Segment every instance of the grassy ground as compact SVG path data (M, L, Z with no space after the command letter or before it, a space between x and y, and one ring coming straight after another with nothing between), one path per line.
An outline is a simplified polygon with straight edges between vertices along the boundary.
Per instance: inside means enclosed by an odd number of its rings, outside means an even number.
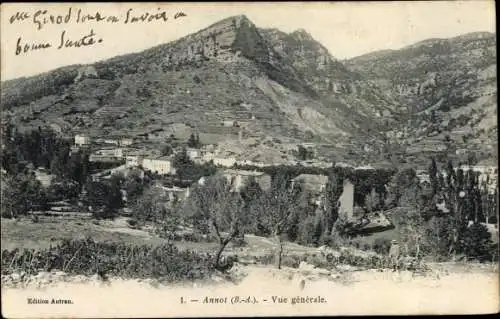
M138 230L129 228L125 218L118 218L112 221L97 221L89 218L55 217L41 216L39 222L35 223L28 218L17 220L1 218L1 249L28 248L44 248L64 239L76 239L89 237L98 242L122 242L130 244L142 244L159 245L167 241L142 230ZM243 248L228 246L227 251L256 255L261 255L269 253L274 249L275 245L271 239L249 235L245 236L247 245ZM202 253L215 251L218 243L179 241L174 244L181 249L187 249ZM310 248L291 243L285 244L285 251L290 253L307 252Z
M43 216L36 224L26 217L19 220L1 219L1 237L2 241L1 246L2 249L24 248L42 248L47 247L51 244L64 239L75 239L84 238L88 236L99 242L105 241L122 242L133 244L158 244L164 242L162 239L150 237L148 233L120 227L113 227L111 223L107 222L100 222L87 218L73 218L49 217Z

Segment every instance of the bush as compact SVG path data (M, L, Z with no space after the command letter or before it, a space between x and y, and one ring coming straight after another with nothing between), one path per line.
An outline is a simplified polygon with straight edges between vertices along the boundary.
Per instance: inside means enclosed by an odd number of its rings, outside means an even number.
M491 239L491 235L485 225L479 223L475 223L468 227L465 232L463 236L462 247L463 253L469 258L475 259L481 262L487 261L491 261L495 254L496 246L492 243Z
M389 239L385 238L376 238L374 242L372 248L373 246L373 249L376 253L384 255L388 254L391 246L391 242Z
M27 274L35 274L41 271L48 271L57 270L66 272L70 274L87 275L93 275L97 273L103 273L126 278L154 278L170 282L188 279L192 280L206 278L214 271L212 264L212 256L208 255L201 256L193 252L187 251L179 251L174 245L165 245L155 246L143 245L139 246L120 243L100 243L88 238L83 240L66 240L59 244L43 250L24 249L4 250L2 254L2 274L8 274L18 271L23 271Z

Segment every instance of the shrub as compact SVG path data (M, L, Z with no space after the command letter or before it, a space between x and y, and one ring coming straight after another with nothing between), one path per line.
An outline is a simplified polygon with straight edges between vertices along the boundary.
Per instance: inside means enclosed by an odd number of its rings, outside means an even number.
M376 238L373 244L373 249L376 253L385 255L388 254L391 246L391 242L389 239L385 238Z
M468 257L477 260L481 262L488 261L492 260L496 247L491 240L491 235L485 225L479 223L475 223L466 229L463 237L462 246L463 253Z
M126 278L155 278L169 282L187 279L192 280L205 278L213 272L212 259L210 255L201 256L190 251L179 251L174 245L165 245L155 246L143 245L139 246L120 243L100 243L88 238L83 240L66 240L59 244L43 250L24 249L4 250L2 254L2 274L9 274L16 271L23 271L27 274L35 274L41 271L48 271L57 270L80 275L92 275L98 273L103 273Z

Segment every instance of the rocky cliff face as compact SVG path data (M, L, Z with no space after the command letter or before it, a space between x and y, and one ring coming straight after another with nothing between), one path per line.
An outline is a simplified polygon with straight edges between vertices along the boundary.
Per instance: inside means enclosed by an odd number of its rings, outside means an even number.
M260 31L269 43L271 47L296 69L306 82L314 88L317 92L337 94L348 93L351 81L359 78L357 74L350 71L341 63L336 60L326 49L309 34L305 30L300 29L288 34L276 29L261 29Z
M427 141L428 146L444 140L452 141L457 153L462 149L474 150L488 158L487 154L494 155L497 142L497 89L496 66L496 35L489 33L472 33L449 39L429 39L401 49L372 53L346 61L346 65L361 74L366 79L373 82L397 102L399 113L406 115L395 133L408 132L402 135L405 142L417 144Z
M379 88L373 82L367 81L357 72L347 67L330 54L328 50L304 30L300 29L288 34L276 29L261 29L261 32L276 52L283 56L285 60L295 68L302 79L317 92L332 103L339 102L349 108L346 112L356 112L369 117L379 117L383 114L391 117L394 107L394 102Z

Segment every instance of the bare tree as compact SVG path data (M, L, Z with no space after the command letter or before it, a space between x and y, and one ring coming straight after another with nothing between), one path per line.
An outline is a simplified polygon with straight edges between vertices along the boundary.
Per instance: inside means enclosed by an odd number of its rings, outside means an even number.
M330 236L333 232L333 227L339 216L339 212L340 204L339 200L344 190L343 184L344 178L342 174L330 174L327 184L325 188L325 210L326 220L325 231L325 235Z
M231 187L223 177L218 176L214 176L205 180L204 184L195 187L190 197L187 207L187 212L195 224L199 226L206 226L211 233L217 238L219 245L214 261L215 267L221 268L220 260L223 252L227 245L239 235L243 230L243 204L239 194L231 191Z
M401 233L406 252L407 254L410 253L411 248L415 248L415 257L418 258L420 253L420 249L425 233L425 231L423 227L424 221L421 213L424 207L421 202L420 198L422 191L419 185L416 183L404 191L400 198L401 204L408 209L404 219L401 223Z
M141 225L148 221L153 223L155 233L161 237L170 241L174 240L176 232L180 223L180 217L174 203L171 203L168 196L160 187L150 186L144 192L136 201L132 207L133 209L133 215L137 222Z
M368 193L365 197L365 206L370 213L374 211L378 202L379 202L377 193L376 193L374 188L373 188L370 193Z
M293 216L297 213L300 206L298 193L289 187L287 178L281 174L273 179L273 185L270 190L262 194L260 198L257 206L260 212L260 219L271 231L271 233L275 240L277 248L276 261L279 270L281 267L283 250L284 248L284 236L293 221Z

